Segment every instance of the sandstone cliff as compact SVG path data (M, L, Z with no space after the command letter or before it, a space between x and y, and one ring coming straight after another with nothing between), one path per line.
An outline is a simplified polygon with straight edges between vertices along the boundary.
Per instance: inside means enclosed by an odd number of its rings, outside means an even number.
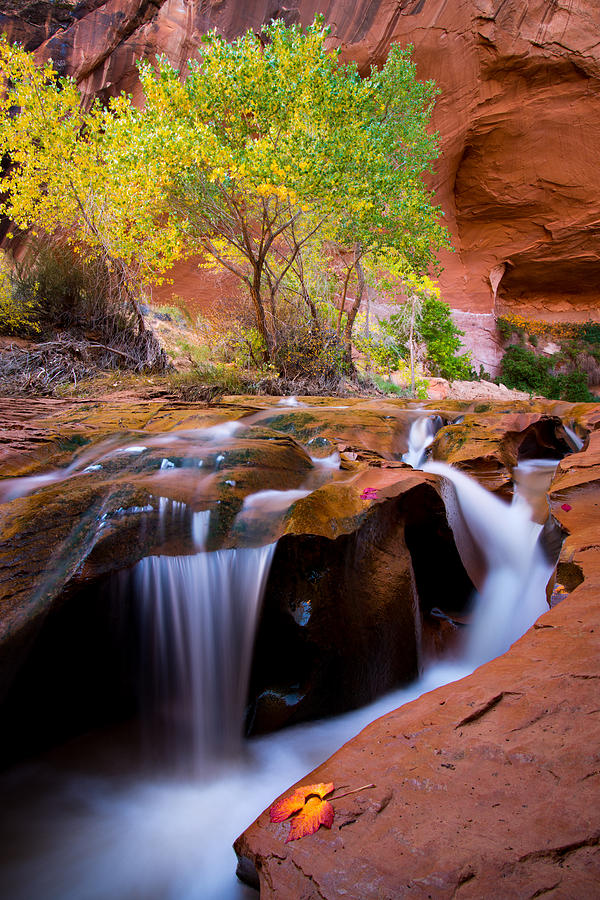
M328 0L258 0L250 5L233 0L87 0L72 6L14 1L2 4L0 27L77 78L86 94L137 90L136 59L163 53L180 66L193 54L201 34L214 26L231 38L276 16L305 23L320 11L333 26L333 40L365 70L384 59L391 42L414 43L420 77L435 79L442 91L433 120L440 133L442 153L431 181L458 250L443 260L442 289L483 364L493 369L499 351L492 332L494 310L516 309L539 318L579 320L598 316L597 282L600 275L600 173L596 155L600 140L600 23L596 0L400 0ZM213 292L186 271L183 290L209 297Z

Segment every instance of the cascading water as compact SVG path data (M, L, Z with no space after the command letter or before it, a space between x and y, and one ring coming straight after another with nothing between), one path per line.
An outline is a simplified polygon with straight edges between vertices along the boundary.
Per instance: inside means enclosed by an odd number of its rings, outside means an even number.
M461 558L474 582L480 581L477 570L482 559L484 564L484 575L475 605L464 657L466 663L480 664L506 651L511 644L520 637L547 608L545 590L552 568L538 545L542 526L531 521L531 510L526 502L507 504L486 490L465 474L440 462L427 462L423 470L443 476L446 483L442 490L448 517Z
M142 653L144 670L151 673L146 691L150 718L157 717L166 736L169 759L183 765L191 760L194 769L200 772L212 761L239 753L254 640L261 602L275 545L205 552L210 512L195 513L192 519L192 535L199 552L190 556L152 556L139 561L133 573L134 590L140 600L143 636ZM181 504L171 504L170 513L176 513ZM167 508L163 503L161 510L163 517Z
M526 498L516 488L515 497L518 502L507 504L482 487L479 483L465 474L441 462L424 462L426 453L440 425L428 417L416 420L411 426L408 453L403 457L403 461L415 460L414 467L443 476L442 493L448 518L463 565L478 590L462 662L467 667L481 664L506 651L533 623L548 608L544 590L553 568L538 544L543 526L532 521L532 509ZM532 461L527 466L548 471L548 460ZM557 460L549 463L556 466Z
M334 719L302 725L249 742L243 757L231 758L209 779L141 775L135 766L114 776L114 755L109 754L105 769L99 768L97 741L81 739L64 763L53 760L6 774L0 782L5 797L18 797L18 807L0 831L0 845L11 849L0 877L0 894L16 900L196 900L252 900L257 894L236 882L232 841L273 798L323 760L370 721L429 690L465 676L485 659L507 648L546 607L543 597L550 563L540 562L538 527L531 524L525 503L505 504L463 474L436 462L426 468L443 476L448 513L465 567L472 570L480 594L469 639L460 659L432 664L417 682L362 709ZM167 718L177 734L188 732L188 749L195 758L223 755L239 738L254 624L273 548L204 552L208 516L203 513L192 516L191 527L198 554L185 557L154 556L139 562L134 576L147 618L147 636L159 662L155 701L167 707ZM421 465L437 425L429 418L414 423L407 460ZM283 502L282 496L257 497L256 510ZM180 506L161 505L162 515L182 516ZM110 750L116 737L108 736Z
M583 441L571 427L563 423L563 427L569 441L575 451L580 451L583 447Z
M425 461L427 448L431 445L437 432L443 424L441 417L439 415L417 418L412 424L409 432L408 445L408 449L402 458L403 462L415 468L420 468Z

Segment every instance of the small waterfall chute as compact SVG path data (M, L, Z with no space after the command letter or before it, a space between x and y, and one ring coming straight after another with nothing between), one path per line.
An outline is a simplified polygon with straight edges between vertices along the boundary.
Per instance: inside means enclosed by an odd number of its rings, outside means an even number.
M563 423L563 428L567 436L569 443L574 451L578 452L582 450L584 442L582 438L577 434L573 428Z
M275 545L205 552L210 512L193 514L191 526L193 541L199 552L188 556L150 556L140 561L133 571L134 589L141 606L146 700L151 721L158 719L160 729L166 733L169 754L179 763L191 757L193 764L203 764L218 757L235 755L240 748L255 634L262 599ZM174 515L181 516L180 503L160 508L172 509Z
M443 426L443 419L438 415L417 418L412 424L409 432L408 445L408 450L402 457L402 461L414 468L421 468L426 458L427 450L432 443L438 430Z
M531 511L525 500L512 504L505 503L462 472L440 462L428 462L423 470L443 476L445 483L442 492L450 525L465 568L479 589L465 654L467 659L477 664L487 661L502 653L529 628L538 617L548 609L544 590L553 567L539 547L539 539L542 527L531 520Z

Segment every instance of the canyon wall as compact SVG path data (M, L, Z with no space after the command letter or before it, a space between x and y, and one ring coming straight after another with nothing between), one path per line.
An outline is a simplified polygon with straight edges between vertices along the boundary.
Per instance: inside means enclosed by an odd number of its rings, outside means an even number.
M452 235L456 253L444 254L441 286L479 361L493 371L499 353L493 330L493 312L516 311L537 318L576 320L599 318L598 283L600 276L600 166L596 165L600 136L600 19L597 0L302 0L100 0L87 0L74 7L14 1L0 4L0 27L45 58L52 57L61 71L74 75L85 93L107 95L123 90L138 91L135 60L162 52L181 67L194 52L201 34L214 27L231 38L274 17L306 24L319 11L333 27L331 42L341 46L344 58L356 60L363 71L384 60L391 42L413 43L420 76L435 79L441 91L432 122L440 134L441 154L430 182ZM214 293L203 272L198 290L208 299ZM186 270L185 292L194 291L194 273Z

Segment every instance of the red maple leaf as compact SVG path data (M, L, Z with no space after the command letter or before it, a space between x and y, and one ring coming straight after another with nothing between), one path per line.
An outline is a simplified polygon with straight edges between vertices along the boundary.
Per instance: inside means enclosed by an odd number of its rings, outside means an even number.
M291 795L276 802L270 809L270 818L271 822L279 823L291 816L296 814L290 825L290 830L285 843L315 833L322 824L330 829L333 823L335 813L332 804L324 798L334 790L334 783L320 783L297 788ZM334 800L366 789L376 787L372 783L339 795Z
M363 500L377 500L377 489L372 487L366 487L362 492L359 497Z
M270 808L270 816L271 822L282 822L290 816L297 813L290 825L290 831L285 843L314 833L318 830L321 824L330 829L334 818L334 810L330 803L322 798L334 790L334 783L320 783L298 788L288 797L277 802Z

